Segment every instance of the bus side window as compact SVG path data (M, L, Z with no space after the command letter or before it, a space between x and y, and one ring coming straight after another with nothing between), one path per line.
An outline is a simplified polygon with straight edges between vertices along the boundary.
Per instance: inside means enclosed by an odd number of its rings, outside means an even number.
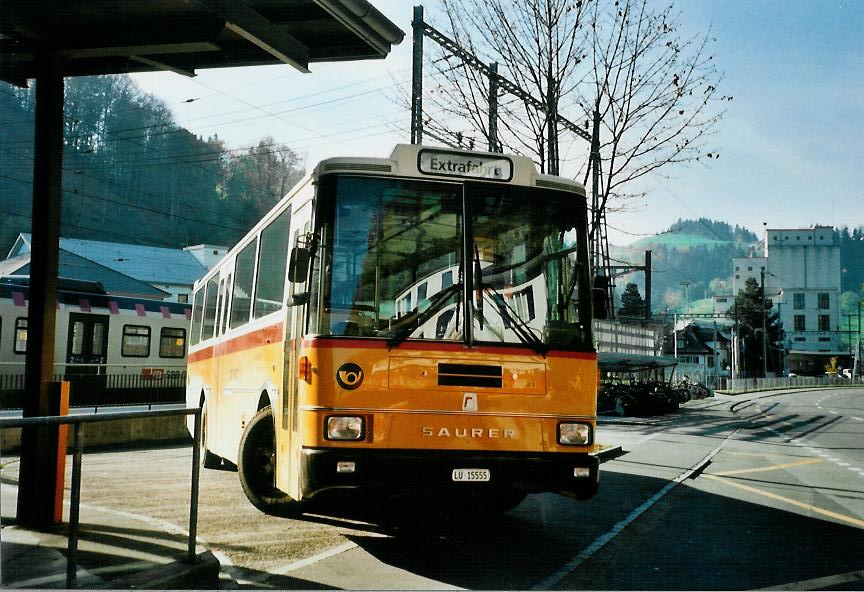
M284 301L284 293L287 261L290 238L290 223L291 217L290 208L287 208L272 222L262 231L258 258L253 317L256 319L282 308Z
M201 340L204 341L213 337L216 323L217 301L217 289L218 277L213 277L206 283L206 294L204 300L204 318L202 328Z
M219 298L216 335L221 335L227 330L228 304L228 287L230 287L232 277L229 273L227 279L222 279L219 284Z
M200 340L201 330L203 318L203 311L204 289L202 286L193 296L193 309L190 339L190 345L196 345Z
M234 273L234 280L232 289L233 297L231 301L229 321L230 328L239 327L249 322L252 305L252 293L255 268L256 252L258 242L257 238L241 249L236 258ZM229 275L229 286L231 284Z

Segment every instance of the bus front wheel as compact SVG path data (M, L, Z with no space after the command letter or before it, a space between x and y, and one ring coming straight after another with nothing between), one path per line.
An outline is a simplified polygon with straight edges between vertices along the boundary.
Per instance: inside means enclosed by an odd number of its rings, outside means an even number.
M238 469L241 485L245 494L251 503L262 512L273 515L285 515L297 510L298 503L275 487L276 453L274 425L270 406L259 411L247 425L241 438L238 459Z

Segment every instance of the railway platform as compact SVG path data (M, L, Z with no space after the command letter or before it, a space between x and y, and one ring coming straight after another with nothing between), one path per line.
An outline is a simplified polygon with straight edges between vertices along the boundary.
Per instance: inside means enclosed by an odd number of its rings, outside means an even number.
M82 589L220 589L219 573L220 565L214 554L198 545L195 564L184 562L187 551L187 534L174 527L143 516L80 504L80 525L74 587ZM17 471L12 462L4 462L0 487L0 511L2 515L0 585L4 589L65 589L70 587L66 555L68 528L66 523L38 530L22 527L16 523L17 492Z

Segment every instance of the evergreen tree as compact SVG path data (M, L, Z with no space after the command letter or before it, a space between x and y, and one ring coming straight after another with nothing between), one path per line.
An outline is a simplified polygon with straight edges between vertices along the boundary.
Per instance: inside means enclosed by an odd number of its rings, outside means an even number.
M775 372L780 369L779 356L780 326L777 312L772 311L773 301L765 298L762 289L754 278L748 278L736 297L734 306L729 314L735 322L737 332L742 345L742 372L745 377L763 377L763 314L764 324L767 330L767 342L764 347L767 352L767 372Z
M625 289L621 297L622 305L619 311L619 315L623 317L642 317L645 313L645 304L636 284L631 282L627 284Z

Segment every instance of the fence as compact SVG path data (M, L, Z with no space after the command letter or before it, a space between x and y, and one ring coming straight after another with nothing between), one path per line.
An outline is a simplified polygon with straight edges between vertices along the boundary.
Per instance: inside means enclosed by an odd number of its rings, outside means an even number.
M116 413L82 416L59 416L0 419L0 428L4 429L43 426L57 427L71 424L73 428L73 461L67 551L66 588L75 588L77 568L77 552L79 529L79 514L82 458L83 450L80 431L82 424L99 422L131 420L143 418L188 415L194 415L194 427L189 526L189 535L186 561L194 564L196 555L198 500L200 464L201 408L181 409Z
M70 407L89 406L174 403L185 402L185 388L186 374L177 372L167 374L158 378L136 374L95 374L89 375L55 374L54 380L58 382L64 380L70 382ZM0 374L0 409L22 409L24 400L24 374Z
M763 390L785 389L838 386L855 386L864 384L862 377L848 378L836 376L832 377L828 376L811 377L805 376L790 377L748 378L733 379L729 378L720 378L716 390L726 393L739 393Z

